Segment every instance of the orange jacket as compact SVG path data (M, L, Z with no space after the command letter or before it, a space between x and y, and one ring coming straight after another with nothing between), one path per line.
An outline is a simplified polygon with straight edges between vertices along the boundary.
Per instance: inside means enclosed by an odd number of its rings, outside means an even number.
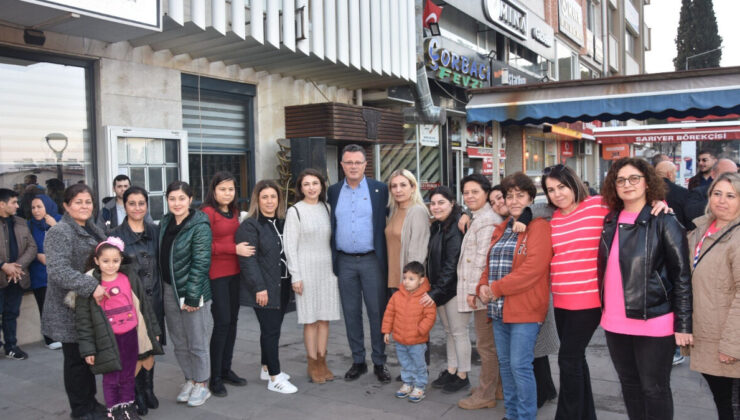
M505 297L503 309L503 322L508 323L519 323L544 322L549 303L550 284L549 273L550 262L553 254L551 242L551 225L544 219L538 218L530 222L525 232L519 234L510 274L492 283L491 290L496 297ZM492 235L488 253L490 258L490 249L502 236L509 219L496 227ZM488 284L489 265L488 261L475 292L480 296L480 287Z
M392 333L392 338L397 342L404 345L412 345L425 343L429 341L429 333L435 323L436 315L436 305L425 307L418 303L422 295L431 289L427 278L424 282L416 291L410 294L405 288L401 287L391 298L386 308L382 324L382 334Z

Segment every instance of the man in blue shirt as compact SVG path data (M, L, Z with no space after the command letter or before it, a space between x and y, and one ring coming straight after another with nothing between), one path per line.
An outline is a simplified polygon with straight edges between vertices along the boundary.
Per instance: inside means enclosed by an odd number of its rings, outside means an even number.
M332 236L331 245L334 271L337 277L348 339L354 362L345 375L345 380L352 381L367 372L362 313L362 302L364 301L369 320L374 372L380 382L390 383L390 374L385 364L386 358L381 325L387 298L387 263L385 231L388 196L387 186L381 182L366 178L364 174L367 163L364 149L360 146L352 144L343 148L341 164L346 178L328 188L328 200L332 208Z

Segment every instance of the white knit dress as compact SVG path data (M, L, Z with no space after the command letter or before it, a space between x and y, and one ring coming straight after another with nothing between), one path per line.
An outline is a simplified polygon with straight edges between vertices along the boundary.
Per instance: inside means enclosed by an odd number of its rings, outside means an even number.
M328 205L319 202L313 205L301 201L297 203L287 211L284 232L285 253L287 258L287 264L294 284L299 281L303 281L303 295L296 294L296 300L298 323L303 324L309 324L318 321L328 321L340 319L340 303L337 279L333 272L330 243L331 235L331 225Z

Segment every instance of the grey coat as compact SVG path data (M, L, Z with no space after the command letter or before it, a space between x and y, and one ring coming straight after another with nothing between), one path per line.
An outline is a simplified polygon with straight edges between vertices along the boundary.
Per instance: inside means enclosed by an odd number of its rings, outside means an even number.
M66 295L70 290L82 297L89 297L100 283L91 276L84 274L86 262L98 243L104 239L104 234L91 219L87 221L87 227L93 231L97 237L93 237L82 227L77 224L69 215L65 214L60 221L46 233L44 244L47 261L48 282L42 320L42 333L56 341L67 343L74 343L78 341L75 325L75 311L63 303Z
M550 296L550 300L546 317L541 327L535 344L534 353L535 358L541 357L558 353L560 344L554 319L554 313L552 301L552 296Z

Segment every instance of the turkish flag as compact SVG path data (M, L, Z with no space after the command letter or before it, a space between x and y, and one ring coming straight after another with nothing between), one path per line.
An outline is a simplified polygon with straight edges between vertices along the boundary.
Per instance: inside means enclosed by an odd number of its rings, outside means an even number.
M423 27L428 28L430 23L438 23L440 17L442 12L442 7L435 5L431 0L427 0L424 8L423 21Z

